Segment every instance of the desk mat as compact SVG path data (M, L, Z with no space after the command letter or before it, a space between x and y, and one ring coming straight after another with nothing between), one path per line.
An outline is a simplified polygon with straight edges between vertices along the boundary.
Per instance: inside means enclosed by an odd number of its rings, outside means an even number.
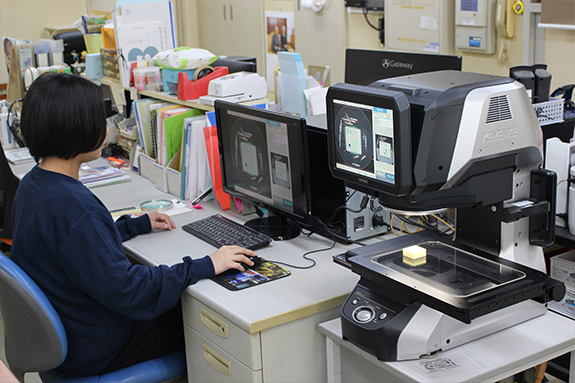
M235 269L231 269L210 279L232 291L236 291L250 287L260 285L264 283L279 279L290 275L291 272L269 261L264 261L260 266L255 269L248 269L244 272Z

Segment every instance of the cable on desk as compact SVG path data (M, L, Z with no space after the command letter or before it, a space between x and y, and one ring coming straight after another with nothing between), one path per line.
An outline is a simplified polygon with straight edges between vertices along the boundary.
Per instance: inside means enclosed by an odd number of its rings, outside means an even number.
M316 261L314 259L307 257L310 254L330 250L335 247L336 242L334 239L333 242L331 246L327 248L320 249L314 250L309 251L303 254L303 258L307 260L312 262L312 264L307 266L298 266L286 263L273 260L267 260L274 263L283 265L297 269L308 269L316 265Z

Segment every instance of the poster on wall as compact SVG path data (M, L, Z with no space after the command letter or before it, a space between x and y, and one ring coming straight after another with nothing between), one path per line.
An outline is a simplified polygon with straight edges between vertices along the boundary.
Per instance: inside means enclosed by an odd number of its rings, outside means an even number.
M278 66L277 52L283 51L296 52L294 12L269 11L265 12L266 22L265 32L266 50L266 77L269 91L274 91L275 87L274 74Z

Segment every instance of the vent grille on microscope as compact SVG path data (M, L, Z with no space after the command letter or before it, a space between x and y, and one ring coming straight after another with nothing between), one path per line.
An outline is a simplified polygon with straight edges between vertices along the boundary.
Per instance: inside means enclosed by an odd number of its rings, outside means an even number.
M512 119L512 114L511 112L507 95L502 95L500 96L493 97L490 99L490 103L486 121L486 123L492 123Z

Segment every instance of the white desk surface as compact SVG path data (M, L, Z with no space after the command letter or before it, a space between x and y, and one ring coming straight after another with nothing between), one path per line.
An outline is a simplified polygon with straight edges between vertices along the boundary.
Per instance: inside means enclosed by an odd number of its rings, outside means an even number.
M318 263L312 268L303 270L282 266L292 272L290 276L239 291L231 291L210 280L203 280L187 288L186 292L248 332L253 333L341 305L360 277L332 261L332 256L345 251L346 246L338 245L333 250L308 255ZM218 213L240 222L254 217L254 215L244 217L230 211L223 212L213 201L204 204L201 210L172 217L177 225L176 229L169 232L158 232L134 238L124 243L125 249L135 258L147 265L165 264L169 265L179 262L186 254L195 259L212 253L217 249L182 230L180 226L211 214ZM305 266L311 264L301 256L307 251L328 248L332 245L332 241L316 235L309 238L301 234L298 238L286 241L274 241L271 245L256 251L259 256L268 260L279 261L299 266Z
M396 362L381 362L375 356L362 350L351 343L342 339L341 324L340 317L318 325L319 330L334 342L348 349L406 382L439 382L443 383L456 382L494 382L569 352L575 349L575 323L570 319L549 311L544 315L447 351L440 352L435 358ZM449 365L452 368L441 368Z
M175 198L175 197L162 192L155 187L151 182L127 169L124 169L125 174L130 176L130 181L124 183L97 187L89 189L104 202L109 210L132 206L137 206L141 202L151 199L162 198ZM26 162L16 165L10 164L12 171L16 177L21 178L37 164L34 162ZM93 167L110 165L107 160L100 158L88 164Z

